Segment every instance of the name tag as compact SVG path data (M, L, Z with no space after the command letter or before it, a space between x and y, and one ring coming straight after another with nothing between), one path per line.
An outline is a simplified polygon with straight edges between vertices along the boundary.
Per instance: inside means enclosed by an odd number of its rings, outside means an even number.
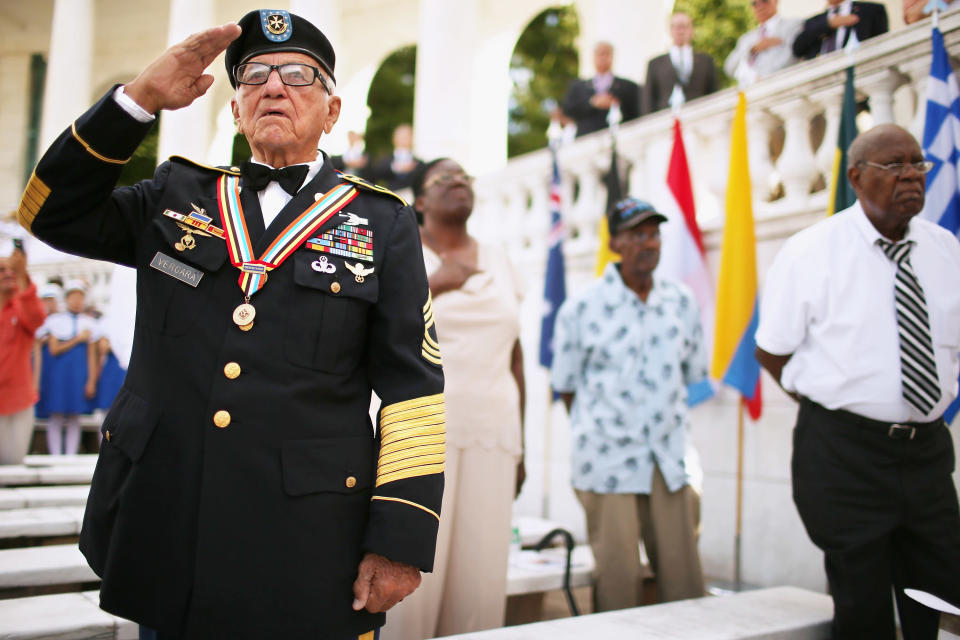
M203 272L158 251L151 261L150 266L193 287L197 287L203 275Z

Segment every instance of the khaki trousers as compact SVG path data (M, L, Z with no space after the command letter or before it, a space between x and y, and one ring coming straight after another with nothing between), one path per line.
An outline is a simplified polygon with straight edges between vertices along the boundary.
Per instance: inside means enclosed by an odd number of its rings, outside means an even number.
M29 449L34 427L34 407L31 406L13 414L0 416L0 464L21 464Z
M643 571L639 554L639 544L641 537L655 575L660 603L703 596L705 589L697 545L699 498L693 488L688 485L673 493L669 491L659 470L655 467L651 494L605 494L576 490L577 496L585 510L590 544L595 560L595 578L594 599L595 611L606 611L641 606Z

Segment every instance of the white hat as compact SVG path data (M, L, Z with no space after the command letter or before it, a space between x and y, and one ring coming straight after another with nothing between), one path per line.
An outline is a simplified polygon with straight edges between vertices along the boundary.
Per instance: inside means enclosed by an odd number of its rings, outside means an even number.
M38 292L39 298L53 298L58 299L62 297L63 293L62 289L54 283L46 283L39 288Z
M71 279L66 281L63 290L64 294L68 294L72 291L78 290L86 294L87 287L83 280L77 279Z

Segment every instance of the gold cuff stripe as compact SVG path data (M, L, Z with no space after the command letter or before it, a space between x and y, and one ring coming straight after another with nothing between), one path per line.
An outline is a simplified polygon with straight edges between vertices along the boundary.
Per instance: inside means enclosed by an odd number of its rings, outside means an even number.
M442 367L443 363L442 360L433 356L429 354L424 350L421 350L421 356L427 361Z
M385 484L396 481L417 477L436 474L444 472L444 464L440 463L441 464L424 465L396 471L386 474L378 474L375 487L379 487Z
M422 510L436 518L439 522L439 516L437 513L430 509L414 502L395 497L381 496L372 496L371 500L378 500L395 502L408 505Z
M391 404L383 408L381 412L381 419L399 412L423 407L436 406L443 408L443 394L439 393L429 396L419 397Z
M20 205L17 212L18 221L23 227L29 231L36 216L51 193L51 189L42 180L38 178L35 172L32 173L21 199Z
M442 423L445 417L445 410L443 406L433 406L429 407L408 411L398 415L387 416L386 418L381 417L381 433L382 437L386 437L394 431L412 426L424 424L423 418L431 418Z
M74 122L71 126L71 130L72 134L75 138L86 150L90 154L101 161L113 164L124 164L131 158L121 159L115 159L104 156L95 151L85 140L80 137L76 129L76 125Z
M375 635L376 637L375 631L370 631L368 632L363 634L359 636L358 635L358 640L375 640Z
M432 416L425 416L408 421L396 426L392 426L387 428L381 426L381 445L416 436L440 435L445 433L445 415L434 415Z
M378 465L384 472L390 471L386 467L390 464L395 462L424 456L440 454L442 456L445 452L445 443L442 441L438 443L422 442L412 443L410 446L388 453L381 450Z
M423 446L437 444L445 444L445 434L438 434L430 436L419 436L415 443L407 442L411 439L404 439L391 442L389 445L381 446L380 451L380 456L382 457L395 452L411 448L415 446Z
M421 467L425 465L438 465L443 466L445 459L444 453L441 449L441 452L421 455L413 455L406 457L387 463L379 465L378 470L378 477L382 476L405 469Z

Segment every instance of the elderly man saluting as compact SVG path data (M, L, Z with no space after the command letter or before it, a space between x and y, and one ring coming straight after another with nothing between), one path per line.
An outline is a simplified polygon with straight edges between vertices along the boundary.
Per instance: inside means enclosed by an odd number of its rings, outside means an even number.
M953 480L954 447L942 413L957 394L958 354L960 347L960 244L953 235L931 222L915 217L924 205L925 173L931 169L914 137L896 125L880 125L861 135L850 145L848 177L858 198L854 206L789 238L768 271L757 333L757 359L800 404L795 431L792 467L794 501L811 540L825 552L826 570L834 605L833 638L895 639L896 635L891 594L893 586L904 639L932 639L938 636L938 614L904 595L903 588L921 589L954 603L960 602L960 519Z
M196 34L167 50L131 83L113 89L62 134L42 158L28 184L18 213L21 223L37 237L59 249L137 268L138 298L134 345L127 379L103 424L103 443L87 507L79 546L102 581L101 607L140 623L142 637L216 639L340 639L375 636L387 609L414 590L432 565L443 484L444 448L443 379L414 212L391 193L339 176L316 146L337 121L341 99L333 94L335 53L325 36L307 20L283 11L252 11L239 21ZM153 178L130 187L114 188L123 164L146 134L159 110L186 107L213 84L204 70L222 50L236 92L231 103L238 128L250 143L254 160L240 169L206 167L176 156L160 165ZM383 400L375 432L368 416L371 389Z

